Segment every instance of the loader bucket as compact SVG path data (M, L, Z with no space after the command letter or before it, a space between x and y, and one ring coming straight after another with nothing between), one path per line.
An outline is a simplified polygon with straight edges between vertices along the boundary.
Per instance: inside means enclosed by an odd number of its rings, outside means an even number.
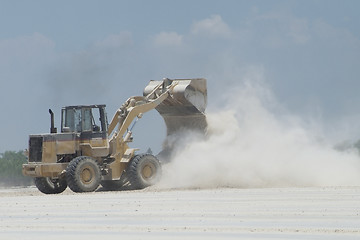
M151 94L156 94L156 91L163 91L168 86L173 85L174 87L169 97L157 106L156 109L164 119L167 129L167 137L179 131L188 130L194 130L200 132L205 133L207 126L206 118L204 113L207 103L207 94L206 79L202 78L188 79L168 79L166 78L160 81L151 80L144 90L144 96L152 98ZM162 153L167 152L167 156L173 147L165 140Z
M170 84L175 85L169 97L156 107L156 109L164 119L167 127L167 135L170 135L179 130L186 129L191 129L204 131L207 125L204 112L207 104L207 96L206 79L200 78L194 79L173 79L175 80L165 79L162 81L157 81L151 80L144 91L144 96L148 96L155 88L161 84L163 89Z

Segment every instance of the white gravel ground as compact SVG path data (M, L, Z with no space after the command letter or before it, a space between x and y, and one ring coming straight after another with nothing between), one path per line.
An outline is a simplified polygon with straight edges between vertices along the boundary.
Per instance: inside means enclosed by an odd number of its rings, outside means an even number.
M150 188L138 191L100 192L76 194L67 189L63 194L54 195L43 195L34 188L0 189L0 239L14 239L18 240L27 239L97 239L230 239L360 239L360 187L327 187L325 188L278 188L244 189L225 188L211 189L164 189Z

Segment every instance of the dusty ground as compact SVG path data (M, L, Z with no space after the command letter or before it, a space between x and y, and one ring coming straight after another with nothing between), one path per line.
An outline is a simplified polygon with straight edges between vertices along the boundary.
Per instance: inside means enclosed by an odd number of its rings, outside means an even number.
M231 239L360 239L360 187L330 187L326 188L278 188L256 189L233 189L223 188L219 189L163 190L152 188L139 191L101 192L78 194L72 193L69 189L58 195L45 195L40 193L34 188L10 189L0 189L0 239L107 239Z

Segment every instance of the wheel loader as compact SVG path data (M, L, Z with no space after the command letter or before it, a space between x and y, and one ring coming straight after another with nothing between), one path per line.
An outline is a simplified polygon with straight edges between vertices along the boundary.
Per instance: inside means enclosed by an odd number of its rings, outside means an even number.
M156 156L149 154L137 154L138 149L130 148L128 144L133 141L132 131L135 124L143 114L153 109L157 110L164 119L167 129L167 136L174 135L178 131L188 129L205 132L206 128L206 119L204 113L207 102L207 96L206 79L202 78L188 79L170 79L166 78L160 81L151 80L144 90L142 96L136 96L128 98L115 113L112 120L108 123L105 105L84 105L63 107L61 111L61 129L58 134L54 124L54 113L49 109L51 123L49 134L29 135L28 162L22 167L23 175L34 177L35 186L44 194L52 194L61 193L68 187L75 192L89 192L94 191L101 185L105 190L132 189L141 189L154 184L158 181L161 175L161 164L171 152L171 147L165 144L161 155L162 162Z

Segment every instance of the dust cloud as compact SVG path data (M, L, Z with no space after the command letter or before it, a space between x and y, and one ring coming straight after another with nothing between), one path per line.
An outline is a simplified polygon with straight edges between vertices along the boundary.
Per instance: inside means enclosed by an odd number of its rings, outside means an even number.
M249 187L286 187L319 186L360 186L360 158L355 150L342 152L335 150L332 144L327 141L315 127L305 124L304 120L287 112L274 98L270 90L257 84L244 83L241 87L229 93L232 98L224 108L207 111L208 131L206 136L192 132L183 132L175 136L169 136L167 142L177 139L173 158L170 163L163 166L163 177L158 186L166 188L180 188Z

